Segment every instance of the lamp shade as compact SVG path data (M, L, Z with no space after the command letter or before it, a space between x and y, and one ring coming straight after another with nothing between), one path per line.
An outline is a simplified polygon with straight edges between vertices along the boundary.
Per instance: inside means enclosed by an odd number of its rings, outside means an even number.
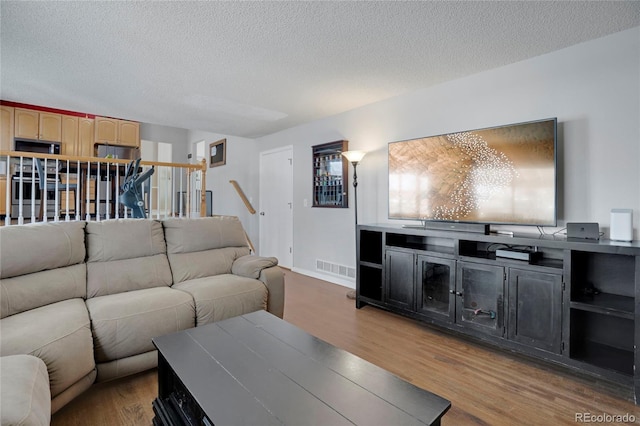
M342 154L349 162L353 163L357 163L362 160L363 157L365 156L366 152L362 151L347 151L342 153Z

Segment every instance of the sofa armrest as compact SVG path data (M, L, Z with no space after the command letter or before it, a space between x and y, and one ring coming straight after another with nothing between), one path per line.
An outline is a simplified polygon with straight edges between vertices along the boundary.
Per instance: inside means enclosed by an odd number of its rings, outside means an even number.
M253 255L246 255L235 260L232 266L232 274L250 278L257 279L263 282L267 288L268 294L267 311L283 319L284 307L284 272L277 266L278 260L274 257L264 257Z
M240 257L233 262L232 267L232 274L250 278L259 279L262 270L268 268L278 265L278 260L274 257L264 257L252 255L246 255Z
M268 290L267 311L274 315L278 316L279 318L283 318L284 312L285 289L284 286L284 274L282 270L279 266L275 266L261 270L259 280L264 283Z

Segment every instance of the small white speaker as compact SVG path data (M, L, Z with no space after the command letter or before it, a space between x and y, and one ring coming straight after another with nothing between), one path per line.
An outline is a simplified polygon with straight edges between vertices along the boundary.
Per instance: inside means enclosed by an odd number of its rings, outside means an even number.
M622 241L633 241L633 223L632 219L633 209L612 209L611 212L610 237L611 240Z

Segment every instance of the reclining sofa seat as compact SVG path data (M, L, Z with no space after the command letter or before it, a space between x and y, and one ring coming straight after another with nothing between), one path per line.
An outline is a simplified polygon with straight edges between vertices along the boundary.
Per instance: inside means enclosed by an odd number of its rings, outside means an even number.
M277 258L251 256L245 232L238 217L209 217L186 220L173 218L163 220L168 256L174 283L173 288L189 293L195 301L196 319L197 326L260 310L266 310L282 318L284 297L282 285L269 286L270 282L281 280L282 274L277 266Z
M0 339L0 356L23 354L33 355L45 361L49 377L52 413L90 387L96 377L90 321L84 299L86 295L86 278L84 222L60 222L2 228L2 251L0 261L0 316L1 320Z
M154 337L194 327L194 304L191 295L171 288L172 278L167 256L162 224L156 220L118 219L97 222L88 222L86 230L87 255L87 306L91 320L98 382L114 379L155 367L157 363L157 354L151 340Z

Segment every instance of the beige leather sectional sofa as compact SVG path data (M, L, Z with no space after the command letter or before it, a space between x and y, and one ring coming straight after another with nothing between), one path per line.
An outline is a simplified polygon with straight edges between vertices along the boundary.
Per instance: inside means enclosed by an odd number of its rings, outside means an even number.
M284 306L284 278L275 258L266 258L250 255L245 233L239 220L233 216L208 218L151 220L145 219L121 219L96 222L64 222L2 227L0 231L0 347L0 366L6 356L22 354L35 356L43 361L47 368L51 400L50 411L55 412L94 383L130 375L156 366L158 359L150 338L262 309L282 317ZM12 409L5 404L5 399L16 398L12 390L2 385L2 425Z

